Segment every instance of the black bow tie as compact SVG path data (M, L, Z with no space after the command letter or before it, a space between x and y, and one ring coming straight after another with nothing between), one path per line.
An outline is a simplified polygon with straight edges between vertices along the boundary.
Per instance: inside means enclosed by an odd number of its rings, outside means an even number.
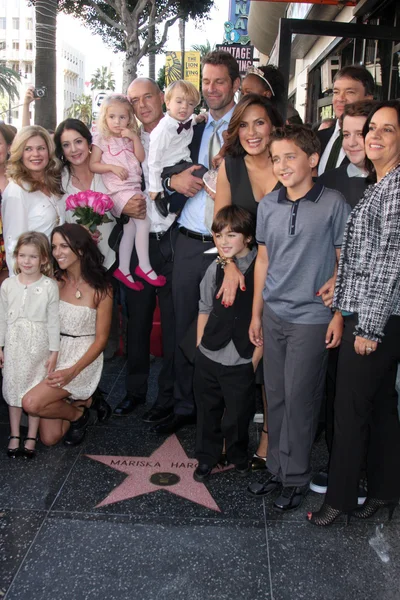
M177 130L178 135L179 134L185 129L185 130L189 130L191 126L192 122L191 120L190 120L185 123L179 123Z

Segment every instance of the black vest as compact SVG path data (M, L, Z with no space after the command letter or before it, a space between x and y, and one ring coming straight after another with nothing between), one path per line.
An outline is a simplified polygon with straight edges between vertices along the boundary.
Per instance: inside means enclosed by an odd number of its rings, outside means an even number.
M248 332L252 314L252 307L254 288L254 271L255 257L245 273L245 291L238 290L236 296L234 303L231 307L226 308L221 303L221 299L214 298L213 309L206 324L201 343L207 350L216 351L222 349L232 340L239 355L245 359L249 359L253 357L254 346L250 341ZM219 264L216 273L216 287L217 291L221 287L225 273Z

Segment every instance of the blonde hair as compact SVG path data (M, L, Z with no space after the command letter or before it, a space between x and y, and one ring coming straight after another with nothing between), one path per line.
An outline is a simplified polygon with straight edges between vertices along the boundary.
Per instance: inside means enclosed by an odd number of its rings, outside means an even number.
M16 135L10 149L10 156L6 173L7 177L10 178L21 187L25 188L24 183L29 185L28 191L37 191L42 190L44 186L51 194L61 196L62 192L61 185L61 171L62 165L55 155L55 148L54 143L48 132L40 126L24 126ZM33 178L30 171L24 165L22 159L24 150L29 139L36 136L40 136L46 144L49 156L49 161L44 170L43 181L39 181Z
M14 269L15 274L19 274L21 272L17 264L17 256L22 246L27 245L33 245L38 251L40 255L40 260L42 264L40 266L40 272L44 275L51 277L53 276L52 260L50 245L47 237L45 234L37 232L27 232L20 235L13 253L13 256L15 260ZM46 260L46 262L42 261Z
M165 101L168 102L171 100L173 94L180 90L186 97L194 102L196 106L200 104L201 98L200 93L195 86L191 83L187 81L183 80L178 80L171 83L167 88L165 92Z
M127 126L133 133L138 133L138 126L131 103L129 101L128 97L122 94L110 94L105 97L101 104L98 123L97 124L97 128L100 134L107 138L112 137L112 134L108 128L106 120L108 108L114 104L123 104L127 109L129 117L129 122Z

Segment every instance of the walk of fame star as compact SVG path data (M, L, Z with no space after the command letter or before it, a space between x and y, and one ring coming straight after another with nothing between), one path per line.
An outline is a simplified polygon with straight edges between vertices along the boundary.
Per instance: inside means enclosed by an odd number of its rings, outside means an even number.
M197 461L188 457L177 437L173 434L154 452L148 457L86 455L91 459L102 463L116 470L128 474L127 478L95 507L100 507L154 492L161 489L182 497L215 511L221 512L218 506L205 485L194 481L193 472L197 465ZM232 466L215 468L213 473L229 470Z

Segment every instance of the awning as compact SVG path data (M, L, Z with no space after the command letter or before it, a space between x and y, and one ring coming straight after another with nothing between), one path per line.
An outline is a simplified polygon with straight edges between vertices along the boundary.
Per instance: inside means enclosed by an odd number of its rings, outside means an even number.
M284 17L288 3L262 2L250 2L250 7L248 23L248 33L252 43L261 54L269 55L278 33L279 23L279 19Z

